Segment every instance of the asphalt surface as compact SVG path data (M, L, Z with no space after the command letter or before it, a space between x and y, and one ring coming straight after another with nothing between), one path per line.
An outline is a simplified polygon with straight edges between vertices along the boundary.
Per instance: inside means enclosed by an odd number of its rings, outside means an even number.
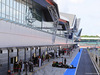
M94 67L89 55L87 51L88 50L83 50L82 53L79 63L78 68L76 74L77 75L97 75L97 73Z
M54 61L62 62L62 58L58 58L54 59L50 59L49 64L47 60L45 61L43 66L39 68L40 67L36 67L34 68L36 71L32 73L29 73L29 75L64 75L64 71L65 72L67 68L64 68L52 67L53 60ZM71 54L70 57L68 54L67 57L65 53L65 55L61 55L61 57L63 57L67 59L67 60L66 64L70 64L73 60L77 54L78 53L78 49L74 49L72 54L71 52ZM64 62L64 61L63 60L63 62ZM24 74L23 73L23 75L24 75ZM70 75L71 75L71 74L70 73Z

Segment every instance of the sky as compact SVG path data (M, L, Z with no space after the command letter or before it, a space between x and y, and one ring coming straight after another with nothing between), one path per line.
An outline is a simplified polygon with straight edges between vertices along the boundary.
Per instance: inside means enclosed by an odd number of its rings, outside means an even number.
M79 29L80 28L84 29L82 31L82 35L100 35L100 0L54 0L57 2L59 9L60 12L62 12L76 15L77 18L81 18L80 25Z

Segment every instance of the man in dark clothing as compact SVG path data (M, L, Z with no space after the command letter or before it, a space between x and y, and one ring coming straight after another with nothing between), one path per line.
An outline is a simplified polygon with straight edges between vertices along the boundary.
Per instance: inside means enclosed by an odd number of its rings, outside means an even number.
M26 63L25 61L25 68L26 74L24 75L27 75L28 65L27 61Z
M64 60L64 64L66 64L66 57Z
M31 72L31 61L29 61L28 65L29 63L29 72Z

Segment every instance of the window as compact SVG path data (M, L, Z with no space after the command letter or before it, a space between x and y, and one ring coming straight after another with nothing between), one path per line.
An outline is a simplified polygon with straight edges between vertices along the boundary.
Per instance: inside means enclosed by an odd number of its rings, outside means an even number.
M2 17L5 18L5 4L2 4Z
M14 20L12 18L13 15L12 12L12 8L10 8L10 20Z
M42 12L41 8L38 8L33 5L32 6L32 2L29 4L28 2L26 7L26 1L25 3L21 0L0 0L0 18L3 18L5 21L5 19L10 20L15 23L19 23L21 25L26 26L31 28L35 28L36 27L40 29L41 31L41 28L42 24L41 26L42 21L41 23L42 19ZM42 29L42 31L46 31L47 32L47 29ZM50 30L48 30L49 33L52 33L52 31ZM28 20L27 18L28 16Z
M10 10L9 12L9 8L10 7L6 6L6 18L9 19L10 15L9 14Z
M1 17L1 12L2 10L1 11L2 7L1 9L2 5L0 0L0 15Z
M1 0L3 1L1 2L5 4L5 0Z
M8 0L6 0L6 5L9 6L10 1Z
M10 2L10 6L12 9L13 5L13 0L8 1Z

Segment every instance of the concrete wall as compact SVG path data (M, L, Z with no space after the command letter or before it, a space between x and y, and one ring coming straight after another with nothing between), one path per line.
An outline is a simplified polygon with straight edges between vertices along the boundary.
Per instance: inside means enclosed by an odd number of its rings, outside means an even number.
M24 46L39 45L48 45L52 44L52 34L45 33L40 31L29 28L16 24L1 20L0 21L0 47L11 47L20 46ZM57 35L56 39L55 44L65 44L66 43L66 39L61 37L58 37Z

